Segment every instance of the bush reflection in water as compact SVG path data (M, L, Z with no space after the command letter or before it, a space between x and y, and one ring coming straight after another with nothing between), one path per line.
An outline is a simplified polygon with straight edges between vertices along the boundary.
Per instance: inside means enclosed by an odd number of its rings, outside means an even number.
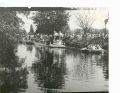
M49 51L42 47L40 50L38 47L36 56L39 55L39 52L41 56L38 61L34 63L32 67L35 73L36 81L37 82L39 82L39 87L41 87L41 89L45 89L43 90L48 92L52 91L48 89L63 89L64 85L64 76L66 72L65 73L66 69L65 59L64 56L66 55L59 55L51 50L52 51ZM64 49L63 52L65 52ZM55 51L58 52L60 51Z
M26 90L28 86L27 83L27 73L28 75L26 68L23 68L21 67L23 62L24 62L24 59L19 60L19 59L15 54L14 48L12 46L10 47L9 47L5 49L1 49L0 54L0 93L18 93L20 91L25 91L25 88Z
M25 62L29 62L29 64L31 60L26 61L26 57L24 58L20 58L19 55L17 57L15 51L18 48L14 49L13 46L1 51L0 54L0 93L23 93L21 92L27 93L26 90L27 90L29 86L34 86L34 84L28 85L29 84L30 84L28 79L29 77L28 72L30 72L34 75L33 82L37 84L37 88L39 92L40 90L44 93L55 93L64 91L66 92L77 91L75 92L82 91L93 91L98 90L107 91L108 89L107 88L109 87L105 87L103 86L109 85L105 82L109 80L108 73L108 56L85 54L79 52L79 51L67 49L50 49L47 47L40 47L38 48L34 46L26 45L22 45L24 49L23 49L25 54L28 55L28 53L35 53L35 55L34 54L30 56L30 57L33 56L38 59L34 61L34 57L33 57L32 61L33 61L31 66L29 70L28 67L22 68L22 67ZM36 93L35 90L32 91ZM28 57L27 55L28 59L29 59L29 55Z
M106 56L97 55L85 54L81 53L78 51L73 50L57 49L48 49L44 47L40 47L42 48L37 48L36 52L36 56L40 59L39 60L35 62L32 66L33 72L34 70L35 78L36 78L35 80L38 84L41 89L44 89L44 91L49 93L49 92L53 91L52 92L56 91L55 92L64 90L65 91L71 91L69 90L66 89L71 86L68 85L65 85L67 81L70 82L71 85L72 86L72 83L74 80L83 81L85 80L92 83L92 79L93 81L98 79L96 78L100 76L94 75L97 73L96 69L96 65L97 66L104 69L103 70L104 77L107 81L108 79L108 57ZM72 87L73 89L72 91L79 91L82 89L74 90L75 87ZM102 84L101 82L100 87L99 84L96 84L96 86L101 88ZM70 64L71 64L71 66L67 65ZM73 86L77 86L75 85L73 85ZM99 82L101 81L96 81ZM98 89L100 88L95 88ZM104 87L104 84L103 85ZM86 87L87 89L87 86Z

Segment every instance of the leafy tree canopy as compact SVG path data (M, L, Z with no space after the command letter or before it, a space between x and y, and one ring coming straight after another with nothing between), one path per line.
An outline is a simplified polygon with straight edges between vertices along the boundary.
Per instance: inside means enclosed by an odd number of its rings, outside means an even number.
M33 25L31 23L30 30L29 34L34 34L34 32Z
M52 11L53 10L49 11L38 11L34 17L33 18L35 24L37 24L37 28L36 33L51 34L53 34L54 31L58 31L56 32L61 31L62 31L62 29L66 26L68 19L68 14L63 10L58 10Z
M1 44L3 40L3 43L7 42L5 43L9 42L11 44L18 40L18 38L20 35L21 28L20 30L21 26L21 22L23 24L22 18L21 20L17 15L17 11L0 11L0 30L1 36L0 34L0 39L1 41L2 39Z

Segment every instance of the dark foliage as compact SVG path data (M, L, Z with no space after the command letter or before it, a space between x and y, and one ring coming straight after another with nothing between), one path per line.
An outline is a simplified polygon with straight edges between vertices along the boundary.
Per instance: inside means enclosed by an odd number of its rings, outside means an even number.
M53 11L41 11L37 12L36 16L33 17L34 23L37 24L37 28L36 33L51 34L53 34L54 31L58 31L56 32L61 31L63 31L61 30L65 27L63 26L66 26L68 19L68 15L65 11L61 10L57 10Z

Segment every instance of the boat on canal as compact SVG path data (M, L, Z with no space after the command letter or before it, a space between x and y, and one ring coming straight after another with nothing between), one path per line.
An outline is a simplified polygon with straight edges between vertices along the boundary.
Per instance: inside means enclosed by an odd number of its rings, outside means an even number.
M97 45L98 46L89 46L81 49L82 52L85 53L92 53L99 54L104 52L104 51L101 47Z
M29 40L28 41L27 39L26 44L31 45L35 44L34 43L33 41Z
M65 48L65 45L64 45L62 40L57 40L52 43L54 44L50 44L49 47L52 48Z
M53 39L52 43L49 44L49 47L52 48L65 48L65 44L63 42L63 35L60 30L58 33L55 31L54 32Z
M45 43L38 42L34 42L34 44L38 47L43 46L47 46L47 44Z

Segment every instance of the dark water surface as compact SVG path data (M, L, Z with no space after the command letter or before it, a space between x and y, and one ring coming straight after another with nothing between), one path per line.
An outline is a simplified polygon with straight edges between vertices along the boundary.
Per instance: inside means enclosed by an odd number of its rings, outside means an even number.
M89 54L85 54L75 50L65 49L60 49L54 48L56 49L51 49L47 47L36 47L33 45L27 45L19 44L17 48L14 52L10 51L10 53L4 53L0 54L0 93L47 93L68 92L73 92L94 91L108 91L108 59L106 56Z

